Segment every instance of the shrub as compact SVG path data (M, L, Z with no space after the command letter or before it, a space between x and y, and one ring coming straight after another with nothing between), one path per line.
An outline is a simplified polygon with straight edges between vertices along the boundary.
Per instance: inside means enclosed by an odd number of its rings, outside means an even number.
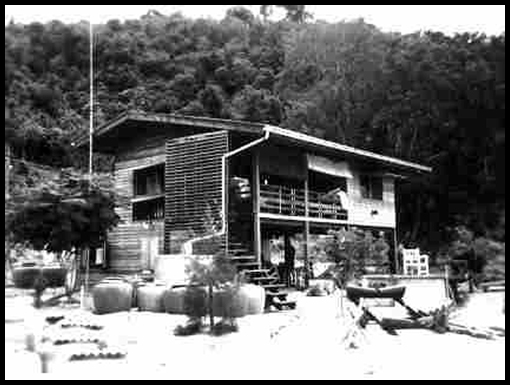
M247 314L248 308L248 300L240 291L240 287L236 285L224 285L221 289L214 292L212 308L213 314L215 316L226 318L232 318L241 317Z
M192 319L200 318L207 315L207 309L208 305L207 292L204 287L188 286L184 294L183 304L184 308L184 313Z
M333 269L329 269L328 274L320 277L323 278L333 278L336 282L338 286L343 287L349 282L360 278L366 271L367 266L378 266L378 268L384 263L388 262L388 254L389 246L383 237L374 238L370 232L366 232L362 230L341 230L337 231L331 230L325 245L325 250L329 260L337 265Z
M187 336L197 334L201 332L203 327L203 324L201 318L197 318L199 319L192 319L188 320L187 324L183 326L182 325L178 325L174 330L174 335L179 336Z
M211 333L215 336L219 336L230 333L234 332L238 332L239 328L237 322L235 318L224 318L219 322L215 323L215 324L211 329Z
M318 285L314 285L308 290L307 295L308 296L325 296L327 293Z

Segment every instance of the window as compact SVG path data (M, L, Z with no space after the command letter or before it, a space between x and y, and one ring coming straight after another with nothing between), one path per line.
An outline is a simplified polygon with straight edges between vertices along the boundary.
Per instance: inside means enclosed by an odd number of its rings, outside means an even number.
M163 194L164 190L164 164L154 166L134 171L134 196L149 196Z
M132 200L132 217L133 221L151 221L164 219L164 164L157 165L145 168L134 171L134 187L133 185L134 196Z
M137 202L133 202L133 221L153 221L160 220L164 219L164 198L162 197L160 198L150 199Z
M381 177L365 175L362 175L360 179L361 196L366 199L383 200L383 182Z

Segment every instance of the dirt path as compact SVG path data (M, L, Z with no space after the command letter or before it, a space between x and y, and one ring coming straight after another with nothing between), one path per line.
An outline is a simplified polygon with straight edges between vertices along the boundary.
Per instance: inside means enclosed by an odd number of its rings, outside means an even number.
M357 349L348 350L340 343L345 331L345 324L338 317L339 308L338 297L308 297L300 296L296 311L275 313L244 317L239 322L241 332L221 337L202 335L187 337L175 337L172 332L174 327L184 322L185 317L165 314L133 312L91 317L104 325L108 341L119 344L129 353L125 359L72 362L57 360L49 377L91 379L145 379L149 378L174 379L505 379L505 338L490 341L454 334L438 334L425 330L401 330L398 336L390 336L373 324L366 328L366 341ZM31 370L37 370L37 363L24 352L24 336L28 319L40 318L55 311L50 309L36 312L31 308L30 299L8 299L10 315L6 319L6 379L9 367L11 377L26 377ZM502 311L502 293L475 294L465 307L455 314L456 321L471 326L505 326ZM69 309L68 314L77 312Z

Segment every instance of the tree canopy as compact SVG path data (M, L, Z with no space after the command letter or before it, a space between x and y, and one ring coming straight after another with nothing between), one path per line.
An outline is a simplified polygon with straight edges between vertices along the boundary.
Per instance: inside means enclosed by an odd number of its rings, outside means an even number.
M273 124L433 166L434 172L426 179L398 184L400 237L405 241L418 241L423 245L438 245L448 236L447 229L464 224L478 233L486 233L501 225L501 214L504 210L505 104L505 35L487 36L477 33L466 33L449 36L433 31L410 34L386 33L362 20L334 23L308 20L304 6L286 6L287 18L273 23L240 7L232 8L222 20L189 19L177 14L167 16L155 12L124 22L113 20L95 27L95 125L99 124L128 109L242 119ZM26 159L61 166L71 165L77 157L70 144L76 136L87 131L88 107L88 24L47 23L9 24L5 28L5 136ZM264 8L261 16L268 15L269 8Z

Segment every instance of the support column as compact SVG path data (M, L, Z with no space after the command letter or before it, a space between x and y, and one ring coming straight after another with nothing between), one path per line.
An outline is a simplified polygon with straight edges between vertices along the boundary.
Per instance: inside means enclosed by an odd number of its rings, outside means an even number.
M225 255L229 256L229 215L230 211L229 204L230 184L229 171L229 164L228 159L225 159L224 180L225 185L224 188L225 192L225 196L223 197L224 201L224 212L221 214L224 216L225 224L225 247L224 252L225 250Z
M252 174L253 196L253 209L254 231L254 253L257 261L261 265L261 230L259 212L260 214L260 165L259 160L260 156L258 150L255 150L252 159Z
M304 236L304 253L305 275L305 287L308 288L309 284L309 278L310 274L309 267L309 234L310 230L309 213L309 198L308 193L309 187L308 176L307 172L306 178L304 182L305 204L305 211Z
M11 157L10 146L5 142L5 203L7 208L7 203L10 197L10 191L9 187L10 181L11 161ZM9 275L13 274L12 273L11 258L11 246L9 236L5 236L5 253L6 255L5 264L8 270ZM11 276L8 278L10 279L13 277Z
M395 272L396 274L400 274L402 273L400 267L399 254L397 236L397 231L396 226L393 230L394 240L393 238L394 244L394 254L395 268Z
M396 274L400 274L402 273L399 259L398 246L397 232L398 214L397 209L398 211L397 192L397 180L393 178L394 203L395 223L395 225L393 229L394 234L393 235L394 249L395 271Z

